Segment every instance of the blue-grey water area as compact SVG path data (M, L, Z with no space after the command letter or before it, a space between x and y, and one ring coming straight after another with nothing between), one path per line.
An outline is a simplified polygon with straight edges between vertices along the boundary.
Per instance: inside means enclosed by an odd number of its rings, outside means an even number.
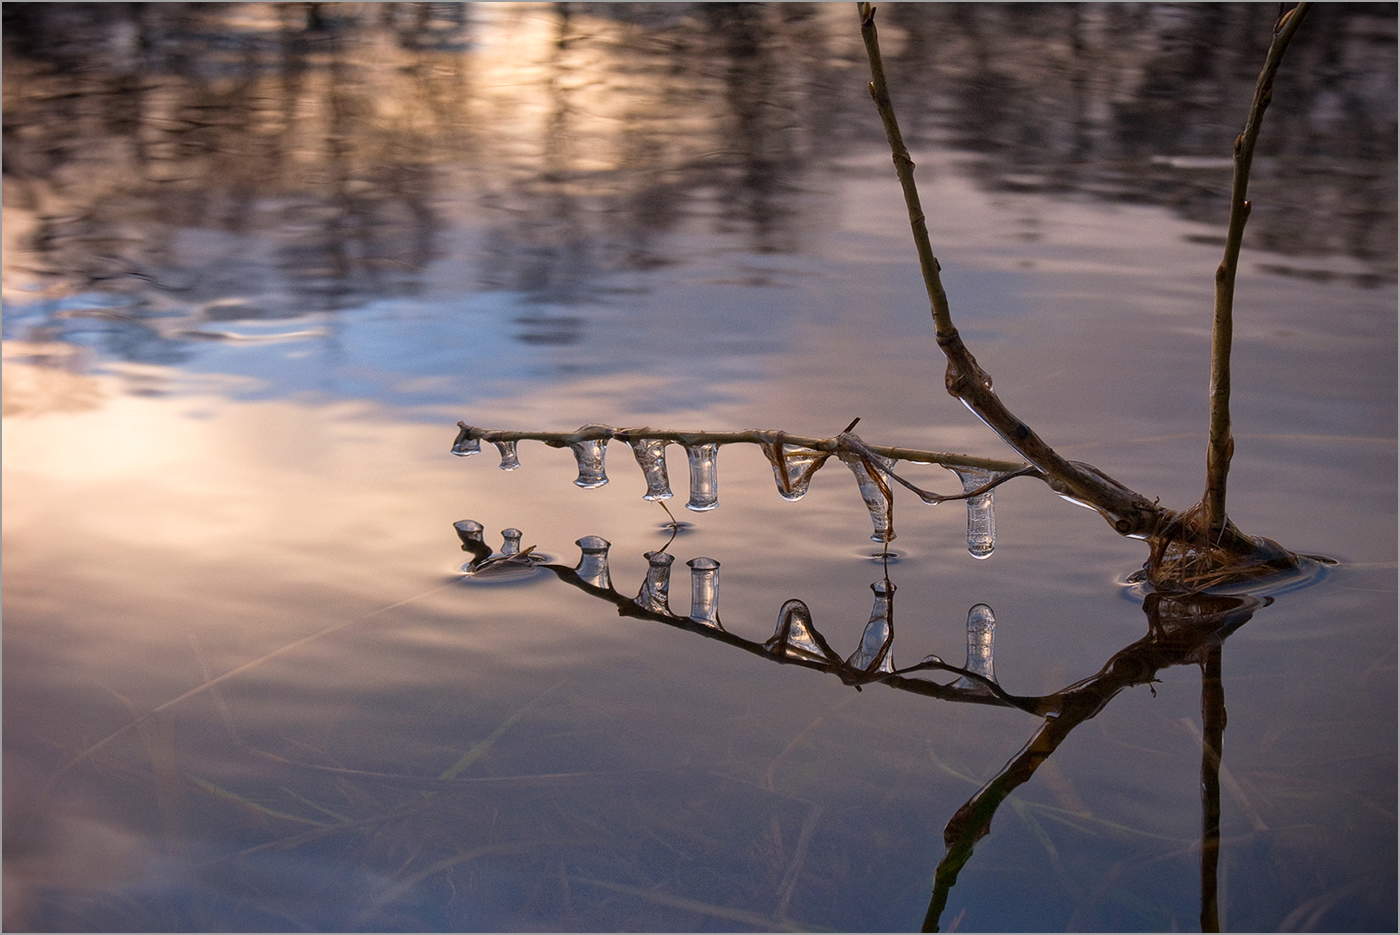
M1230 514L1243 529L1332 560L1309 585L1237 598L1162 599L1125 586L1147 549L1026 477L994 490L995 553L970 556L963 503L927 506L897 487L892 562L882 565L851 469L831 459L799 502L785 502L757 445L718 449L718 510L688 512L686 452L668 447L672 513L691 524L672 540L626 443L607 446L607 486L581 490L571 449L519 442L519 471L449 454L459 418L482 428L569 432L584 424L833 435L854 418L865 441L1012 459L1013 453L947 394L898 185L873 105L851 5L6 4L4 9L4 926L8 931L471 930L1396 930L1396 7L1320 4L1286 55L1258 147L1236 305ZM890 5L877 13L887 65L956 321L1008 406L1052 444L1167 506L1188 507L1203 489L1210 315L1228 200L1230 161L1277 5ZM553 567L506 562L472 576L454 523L471 519L494 551L509 527ZM718 560L717 621L689 621L695 557ZM671 554L669 603L632 611L654 550ZM608 539L610 587L573 571L588 535ZM960 493L949 470L903 464L914 483ZM783 641L768 642L788 600L807 607ZM935 667L889 676L933 655L992 681Z

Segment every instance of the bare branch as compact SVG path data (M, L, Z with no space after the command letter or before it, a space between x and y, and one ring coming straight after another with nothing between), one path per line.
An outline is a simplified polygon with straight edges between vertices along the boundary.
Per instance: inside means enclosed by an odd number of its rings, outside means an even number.
M1285 50L1309 8L1308 3L1302 3L1279 18L1263 67L1259 75L1244 128L1234 141L1231 198L1224 254L1215 274L1210 383L1210 418L1205 491L1202 500L1205 510L1204 519L1209 530L1221 530L1226 522L1225 500L1227 475L1234 448L1229 409L1231 386L1230 359L1233 329L1233 308L1235 284L1244 231L1251 209L1247 196L1250 169L1265 110L1271 101L1274 80Z
M562 448L585 440L614 439L629 442L635 439L661 439L683 445L748 443L758 445L769 451L778 446L788 445L836 454L844 450L857 453L842 441L842 435L823 437L796 435L777 429L752 429L736 431L683 431L645 427L614 428L601 425L591 425L572 432L542 432L487 429L459 421L454 446L470 439L490 442L528 440L539 441L551 447ZM887 458L913 462L976 468L997 472L1025 471L1025 463L947 452L883 445L865 445L866 453L873 452Z

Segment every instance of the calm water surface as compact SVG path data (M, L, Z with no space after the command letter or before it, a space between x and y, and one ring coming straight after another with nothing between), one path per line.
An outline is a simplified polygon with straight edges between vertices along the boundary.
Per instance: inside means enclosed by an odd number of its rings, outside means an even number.
M571 453L524 441L519 472L448 455L456 419L491 427L568 431L586 422L832 434L858 415L867 440L1007 457L1000 444L945 394L897 190L867 96L854 12L844 5L6 5L4 75L4 925L11 930L913 930L926 922L961 930L1395 930L1396 912L1395 8L1323 5L1290 50L1260 147L1237 309L1232 514L1244 528L1340 561L1320 583L1254 603L1164 607L1120 585L1145 554L1030 480L997 490L998 548L987 562L967 555L962 506L897 499L893 663L965 659L969 608L993 608L995 680L1012 695L1058 698L1055 715L842 680L743 651L798 597L838 656L857 648L882 574L849 470L831 462L801 503L783 503L756 448L721 449L720 506L672 541L671 610L689 613L689 558L719 559L721 639L636 615L568 579L582 535L608 538L615 592L630 599L667 535L625 445L611 446L608 487L578 490ZM1269 29L1271 6L892 6L882 11L886 51L956 316L1006 401L1053 444L1178 507L1201 488L1211 275L1220 249L1230 150ZM465 579L454 520L520 530L562 573ZM1203 752L1228 715L1219 769ZM916 467L915 479L948 488L952 474ZM685 487L685 459L670 448L672 484ZM1037 732L1048 759L1017 757Z

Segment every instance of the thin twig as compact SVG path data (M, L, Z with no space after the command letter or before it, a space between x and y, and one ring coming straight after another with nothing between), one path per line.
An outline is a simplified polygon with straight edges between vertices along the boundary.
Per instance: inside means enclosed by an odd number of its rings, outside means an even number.
M1233 308L1235 284L1244 231L1251 209L1247 196L1250 169L1265 110L1271 101L1274 81L1285 50L1309 8L1307 2L1283 14L1277 22L1265 62L1259 74L1244 128L1234 141L1230 210L1224 254L1215 274L1210 383L1210 414L1206 485L1202 500L1208 530L1222 529L1226 519L1225 502L1227 475L1234 448L1229 408L1231 386L1230 359L1233 329Z
M874 452L859 437L848 433L844 433L838 438L858 452L867 455L866 463L868 467L873 463L881 472L912 492L927 504L935 504L947 501L964 500L979 496L992 490L1011 479L1026 476L1043 477L1039 469L1028 465L1017 470L997 474L985 483L969 491L953 495L943 495L920 488L870 456Z

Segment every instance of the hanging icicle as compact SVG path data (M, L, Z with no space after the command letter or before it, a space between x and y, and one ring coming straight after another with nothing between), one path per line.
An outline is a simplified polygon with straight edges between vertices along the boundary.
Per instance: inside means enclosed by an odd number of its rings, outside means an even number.
M471 456L479 453L481 449L479 438L475 437L467 427L461 427L455 439L450 452L454 455L464 457Z
M608 483L605 467L605 456L608 438L598 438L571 443L570 447L574 453L578 468L578 476L573 483L579 487L589 489L603 486ZM582 432L594 429L611 427L591 424L582 426L577 431Z
M513 471L519 469L521 465L517 453L517 440L505 440L492 442L499 452L500 458L499 469L503 471Z
M702 512L715 509L718 505L717 474L717 444L711 442L684 446L687 454L690 474L690 497L685 507L693 511Z
M996 546L996 533L993 498L995 490L989 491L966 499L967 523L967 550L975 559L986 560L994 551ZM986 484L996 476L994 472L974 467L949 467L959 479L965 494Z
M635 458L643 473L647 489L642 499L649 501L670 500L673 495L670 485L665 457L665 448L669 442L661 439L637 438L630 442Z
M788 444L762 444L762 448L773 469L779 496L790 503L801 500L808 492L812 476L830 456L830 453Z
M877 469L873 475L864 457L842 453L838 456L853 472L860 492L871 517L873 529L870 539L876 542L887 543L896 537L893 525L893 497L888 485ZM881 466L894 467L894 459L875 456Z

